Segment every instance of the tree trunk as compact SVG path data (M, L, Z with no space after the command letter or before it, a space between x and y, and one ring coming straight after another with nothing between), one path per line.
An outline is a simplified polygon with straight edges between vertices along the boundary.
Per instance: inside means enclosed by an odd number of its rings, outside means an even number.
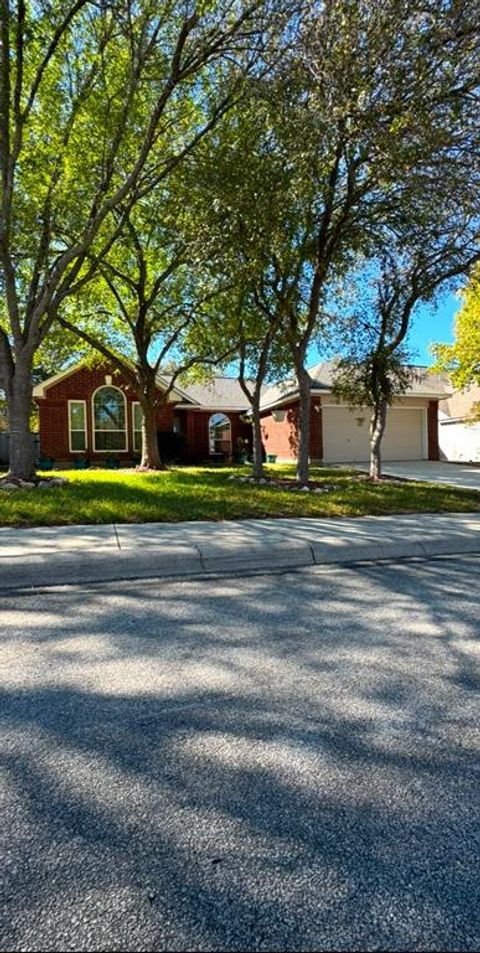
M154 402L141 394L140 399L143 414L142 429L142 451L140 469L166 470L166 466L162 463L159 451L156 418L156 411Z
M30 418L32 406L32 393L33 389L31 360L20 356L17 361L13 375L8 383L7 390L7 399L10 439L9 446L9 477L30 481L35 480L35 454L33 437L30 431Z
M381 444L386 425L387 407L387 401L381 400L374 408L372 414L370 424L370 478L374 480L379 480L381 476Z
M298 421L299 435L297 462L297 481L303 484L307 484L309 477L310 433L311 382L308 372L302 364L296 368L299 391L299 417Z
M259 400L255 400L252 404L252 427L253 449L253 475L256 481L264 478L263 458L262 437L260 410L260 404Z

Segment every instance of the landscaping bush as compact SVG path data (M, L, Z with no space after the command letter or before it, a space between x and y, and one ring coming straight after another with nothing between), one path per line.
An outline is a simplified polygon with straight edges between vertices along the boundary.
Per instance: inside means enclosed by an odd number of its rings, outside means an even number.
M186 443L185 436L180 433L171 431L157 433L160 456L163 463L178 463L183 461L185 456L185 449Z

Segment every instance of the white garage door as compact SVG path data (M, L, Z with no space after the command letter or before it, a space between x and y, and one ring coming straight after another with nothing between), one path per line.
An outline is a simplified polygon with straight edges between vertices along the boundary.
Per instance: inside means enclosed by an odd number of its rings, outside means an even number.
M369 412L358 409L352 411L344 407L326 406L323 410L323 424L324 458L326 462L363 462L369 459ZM386 428L383 440L382 453L384 460L414 460L423 458L423 413L421 409L389 409Z
M399 409L391 408L387 417L387 423L382 446L383 459L392 461L399 460L421 460L424 456L423 445L424 415L421 409Z

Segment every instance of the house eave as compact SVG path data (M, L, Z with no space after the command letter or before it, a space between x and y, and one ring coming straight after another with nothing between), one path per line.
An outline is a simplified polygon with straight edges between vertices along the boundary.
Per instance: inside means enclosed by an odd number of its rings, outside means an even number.
M48 390L81 369L89 366L87 360L82 360L46 379L34 387L32 394L35 399L44 399ZM190 401L188 407L197 406L191 400L186 393L174 386L168 396L169 403L180 400ZM160 376L156 376L156 384L159 390L166 390L169 386L167 381ZM106 360L94 367L98 367L109 366Z
M45 391L69 376L73 373L79 370L86 365L86 361L80 361L68 368L61 371L38 384L33 388L32 397L41 399L45 397Z
M298 389L293 391L287 392L281 397L268 403L260 405L260 412L263 413L275 408L283 406L286 404L294 402L299 399L299 393ZM323 395L327 395L331 393L330 391L323 387L321 388L311 388L310 393L312 397Z
M206 404L177 403L175 409L187 410L195 412L227 413L237 413L244 414L250 411L248 407L231 407L224 405L220 406L210 406Z
M260 409L261 413L265 413L276 408L284 406L299 399L299 392L296 390L287 393L276 400L265 404L261 404ZM452 394L448 393L441 393L430 391L417 391L413 392L405 392L404 394L398 395L398 399L423 399L440 400L448 398ZM311 397L326 396L332 396L333 391L325 387L315 387L310 390Z

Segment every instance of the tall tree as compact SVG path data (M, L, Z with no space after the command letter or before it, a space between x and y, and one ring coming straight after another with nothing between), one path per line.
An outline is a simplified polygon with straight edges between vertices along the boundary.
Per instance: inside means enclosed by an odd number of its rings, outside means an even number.
M145 197L127 217L125 231L99 266L97 276L56 316L60 325L119 369L137 394L142 410L142 453L140 465L141 469L162 469L157 432L157 409L167 401L179 377L194 368L210 366L222 360L225 354L216 351L212 325L211 304L216 299L217 288L202 270L202 258L193 240L187 243L187 228L182 228L182 221L191 218L191 210L183 193L177 194L170 180L169 189L159 189Z
M28 425L34 357L64 301L91 278L125 226L127 216L141 196L162 181L217 121L236 94L236 80L256 63L265 40L270 5L262 0L214 0L209 5L181 1L131 0L62 0L28 5L24 0L0 0L0 291L0 383L7 395L11 432L10 470L16 477L31 478L34 471Z
M303 483L309 476L310 380L306 365L311 341L321 334L326 301L331 282L350 267L354 258L379 246L388 221L397 236L426 221L426 214L439 188L450 201L449 215L461 194L462 208L473 201L479 176L479 128L477 120L480 70L479 49L480 30L474 1L459 5L457 0L426 0L420 12L414 0L375 0L368 4L334 0L313 6L300 21L300 42L287 48L269 75L249 83L249 107L234 115L228 133L212 139L214 160L207 164L211 183L203 181L214 217L203 211L202 218L215 237L212 261L218 262L252 313L252 300L257 303L257 317L268 337L270 324L281 316L281 336L288 345L298 381L300 397L300 433L297 478Z
M425 223L425 205L431 208L439 187L452 199L446 215L450 217L456 204L455 189L463 192L468 178L471 200L478 182L479 162L469 163L471 151L478 148L479 60L478 56L479 26L476 3L426 2L420 11L416 2L392 0L364 4L330 0L303 39L295 68L308 92L299 103L296 137L310 157L311 173L316 180L316 195L309 238L313 250L306 309L290 309L286 330L298 379L301 402L298 476L304 481L308 472L310 382L305 367L309 344L316 330L330 279L356 248L367 254L373 236L382 237L385 218L390 216L405 243L412 222Z
M212 336L218 350L229 346L235 358L239 382L251 408L252 418L253 472L256 479L263 477L263 453L260 408L262 389L288 366L288 353L281 333L283 316L282 307L268 287L272 259L295 239L287 217L282 215L290 178L282 157L269 144L270 115L263 98L264 81L253 78L239 108L232 111L215 133L202 143L186 170L186 187L195 208L196 227L204 253L205 263L213 277L219 278L222 288L216 308L218 316Z
M244 305L238 327L238 379L251 407L252 423L253 475L256 480L260 480L264 477L263 462L263 448L261 414L262 391L267 383L274 381L288 364L288 353L280 336L281 324L281 313L271 311L269 305L252 295L256 310L250 310Z
M328 290L333 278L349 265L354 254L367 252L384 233L385 220L395 220L396 233L407 232L416 221L420 225L438 193L450 198L449 216L461 195L463 204L474 210L478 188L480 57L478 8L474 2L459 4L457 0L427 1L419 11L418 3L407 0L374 0L367 4L336 0L324 4L305 25L301 41L286 63L281 65L272 98L272 131L269 137L297 170L285 200L298 222L293 255L277 256L271 264L269 286L279 299L285 312L284 334L289 343L300 392L300 435L297 477L303 482L308 478L310 406L310 381L306 366L310 343L319 330Z
M478 219L468 216L464 218L457 212L452 219L443 218L440 198L435 209L430 210L430 223L402 235L405 244L396 244L394 234L384 236L384 247L377 261L369 264L357 285L354 308L345 307L337 317L338 338L346 342L345 351L337 366L335 390L351 404L371 408L370 433L370 477L377 481L381 475L381 446L386 424L388 406L404 391L415 376L415 370L406 366L409 359L408 335L419 304L433 303L441 291L454 288L480 258L480 227Z

